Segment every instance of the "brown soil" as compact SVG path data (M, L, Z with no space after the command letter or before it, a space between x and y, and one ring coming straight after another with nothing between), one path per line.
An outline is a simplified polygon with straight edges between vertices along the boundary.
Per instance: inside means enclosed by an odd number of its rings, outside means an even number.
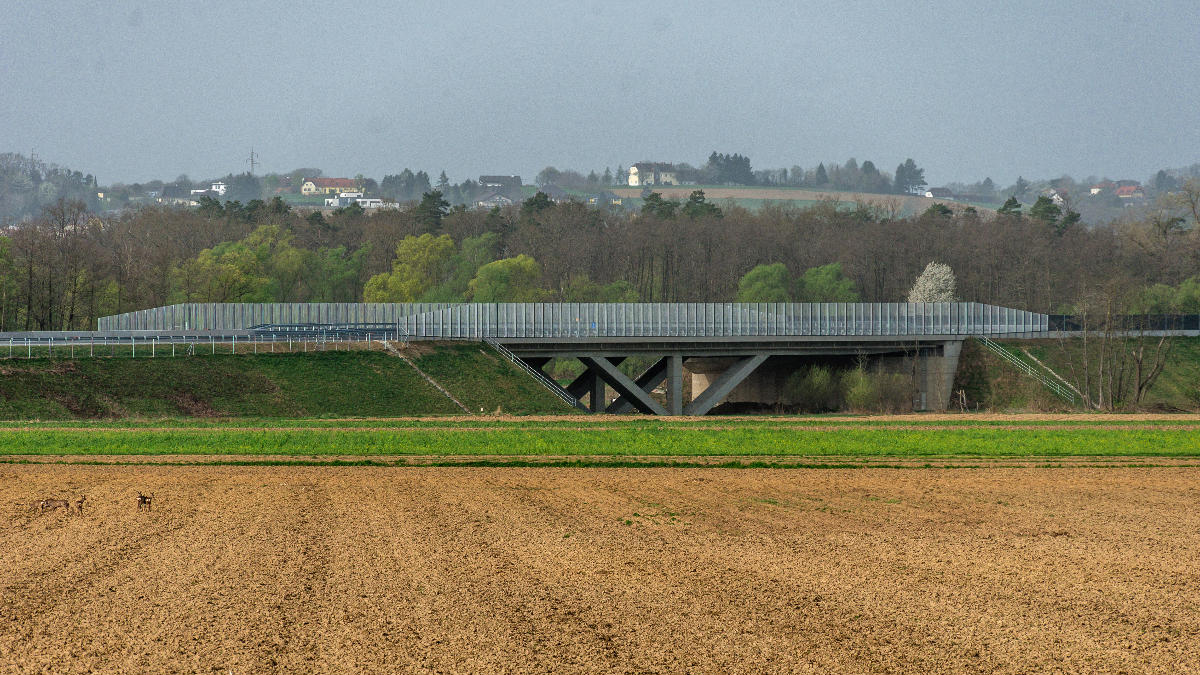
M171 402L183 413L188 416L195 417L217 417L221 414L208 403L200 399L190 392L184 391L179 391L170 397Z
M943 455L924 457L805 455L769 456L756 455L698 456L627 455L487 455L208 455L200 454L144 455L118 455L0 455L0 463L17 464L194 465L276 465L282 463L302 465L329 465L362 463L384 466L502 465L523 466L582 464L589 467L639 465L651 467L664 466L694 467L699 466L729 467L828 468L982 468L1007 467L1036 468L1155 467L1200 467L1200 457L1103 456L1002 456L992 457Z
M743 471L704 469L572 469L177 467L0 465L0 672L1028 672L1195 672L1200 670L1200 512L1197 468ZM85 517L36 513L34 497L88 495ZM138 491L156 494L152 513L134 512Z

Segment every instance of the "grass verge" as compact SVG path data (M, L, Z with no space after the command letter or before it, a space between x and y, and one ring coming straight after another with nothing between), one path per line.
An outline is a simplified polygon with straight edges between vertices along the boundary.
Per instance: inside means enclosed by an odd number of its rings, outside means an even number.
M389 427L185 428L9 427L0 432L0 455L117 455L364 456L393 455L524 457L552 456L663 457L790 457L794 456L893 457L1054 457L1077 456L1185 457L1200 456L1200 433L1189 425L1108 428L1104 426L1028 427L928 425L920 427L874 426L821 427L757 424L716 427L706 423L632 424L590 428L566 420L557 426L517 425L449 428L436 426Z

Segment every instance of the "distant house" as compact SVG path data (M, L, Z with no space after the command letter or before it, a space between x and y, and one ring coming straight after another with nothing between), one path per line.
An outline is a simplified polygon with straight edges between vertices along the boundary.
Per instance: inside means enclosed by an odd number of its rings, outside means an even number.
M615 205L619 206L623 204L623 198L610 191L605 191L598 194L590 195L587 199L587 204L591 206L608 206Z
M1116 184L1111 181L1103 181L1093 185L1089 189L1090 195L1096 195L1104 192L1113 190L1117 187Z
M356 204L365 209L371 209L380 208L384 206L383 200L379 198L365 198L362 192L344 192L335 197L325 198L325 207L342 208L352 204Z
M1143 188L1139 185L1125 185L1116 187L1114 194L1119 198L1126 200L1141 200L1145 198L1145 194Z
M156 201L161 204L171 206L199 206L198 196L194 196L189 188L171 185L172 186L164 186Z
M628 185L633 187L653 185L678 185L677 171L674 165L667 163L637 162L630 167L628 175Z
M193 189L190 191L192 195L198 196L209 196L214 198L224 196L228 187L224 182L218 181L213 183L207 188Z
M930 188L924 193L927 198L954 200L954 194L950 189L942 187L937 188Z
M347 192L361 192L361 186L356 180L345 178L329 178L316 177L312 178L305 178L301 187L301 194L305 195L328 194Z
M475 201L475 206L478 208L489 209L499 207L509 206L513 204L513 200L508 197L493 190L486 193L478 197Z
M343 207L355 202L359 198L363 197L363 192L340 192L337 196L324 199L326 207Z
M521 177L516 175L507 176L503 175L481 175L479 178L479 183L482 188L499 192L506 191L515 188L519 189L522 185Z

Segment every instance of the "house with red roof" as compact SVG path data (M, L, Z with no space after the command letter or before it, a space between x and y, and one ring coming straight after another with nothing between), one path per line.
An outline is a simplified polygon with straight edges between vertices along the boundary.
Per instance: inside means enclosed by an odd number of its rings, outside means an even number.
M1114 194L1118 197L1125 200L1140 200L1145 198L1145 194L1143 188L1139 185L1125 185L1116 187Z
M301 189L301 194L305 195L328 194L347 192L362 192L359 181L347 178L334 178L314 177L304 179Z

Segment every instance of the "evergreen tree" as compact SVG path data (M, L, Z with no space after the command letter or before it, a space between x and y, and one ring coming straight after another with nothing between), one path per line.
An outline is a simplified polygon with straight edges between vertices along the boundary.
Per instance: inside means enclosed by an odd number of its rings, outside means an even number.
M682 210L683 214L689 218L693 219L704 216L713 216L719 218L723 216L721 209L715 205L706 201L703 190L696 190L691 193L688 199L683 205Z
M1015 196L1010 196L1007 200L996 212L1000 215L1018 217L1021 215L1021 205L1018 201Z
M527 215L534 214L554 206L554 203L545 192L538 191L534 196L522 203L521 210L523 214Z
M1029 190L1030 183L1019 175L1013 188L1013 196L1022 196Z
M912 159L909 158L897 167L894 183L895 192L902 194L912 194L918 191L927 184L924 177L924 170L918 167Z
M1031 218L1041 221L1048 225L1054 226L1062 214L1060 207L1055 204L1049 197L1043 195L1038 197L1035 203L1031 208L1029 214Z
M935 203L928 208L922 215L923 217L930 218L935 218L950 219L953 215L953 211L948 207L940 203Z
M1174 191L1178 188L1178 182L1164 170L1159 170L1155 176L1153 182L1153 186L1156 192L1162 193Z
M822 186L829 183L828 175L825 167L823 163L819 163L814 175L814 184L817 186Z
M654 216L663 219L670 219L674 217L679 206L679 202L672 200L665 200L659 192L653 192L644 197L641 213Z
M416 173L413 180L408 199L415 199L418 195L422 195L432 190L429 174L422 170Z
M414 210L417 219L428 233L440 230L443 217L447 214L450 204L444 198L444 194L439 189L423 194L421 201Z
M1081 218L1081 214L1075 211L1068 209L1067 211L1055 226L1055 233L1060 236L1063 234L1074 225L1079 222Z

